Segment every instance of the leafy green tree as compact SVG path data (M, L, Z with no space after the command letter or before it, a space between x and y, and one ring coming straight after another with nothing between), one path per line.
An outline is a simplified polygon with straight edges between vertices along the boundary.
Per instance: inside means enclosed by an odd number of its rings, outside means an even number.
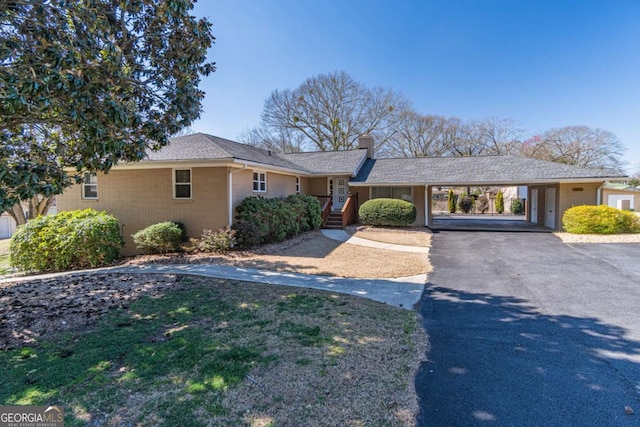
M167 144L169 136L187 127L199 117L204 93L198 88L200 79L215 70L215 64L206 61L207 51L214 41L209 21L191 16L194 0L82 0L16 1L0 0L0 211L5 211L21 200L26 200L37 194L48 196L59 193L81 176L80 171L107 171L119 161L140 161L148 149L157 149ZM69 177L64 168L78 171Z
M502 191L498 191L496 195L495 202L495 207L496 211L499 215L503 213L505 209L504 202L504 196Z

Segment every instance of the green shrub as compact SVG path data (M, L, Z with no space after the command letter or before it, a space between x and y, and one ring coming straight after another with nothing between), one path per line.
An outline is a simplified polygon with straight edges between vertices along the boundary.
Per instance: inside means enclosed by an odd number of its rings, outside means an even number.
M189 237L186 225L181 221L170 221L177 225L181 232L180 241L183 243L189 242Z
M312 196L298 195L293 195L284 199L274 198L269 199L261 197L251 197L244 199L236 209L236 222L232 228L237 231L236 235L238 246L245 247L268 243L281 241L309 230L318 229L321 224L321 207L318 199Z
M511 203L511 207L510 209L512 214L516 215L520 215L524 214L524 205L521 199L513 199Z
M227 226L227 227L214 232L214 231L206 229L202 230L202 235L197 245L199 251L206 252L215 252L222 253L230 251L236 244L236 231Z
M636 233L640 232L640 218L631 212L624 211L604 205L598 206L579 206L573 207L565 211L562 220L564 228L567 232L575 234L605 234Z
M498 214L502 214L505 210L504 200L504 196L502 191L498 191L497 196L496 194L495 205L496 211Z
M120 225L114 217L104 212L100 212L91 209L67 211L52 215L40 216L19 227L10 242L10 265L25 271L58 271L83 268L93 268L106 265L120 256L120 252L124 244L120 231Z
M165 253L178 250L182 241L182 232L180 228L175 222L169 221L159 223L150 225L144 229L139 231L132 235L136 248L141 249L147 254L156 253Z
M397 199L380 198L367 201L361 205L359 210L360 222L367 225L400 226L408 226L415 222L417 214L415 205L405 200Z
M463 194L458 200L458 204L461 211L466 214L470 212L473 207L474 203L473 198L470 197L465 194Z
M457 196L454 192L453 189L449 189L448 194L448 209L451 214L455 213L457 209Z
M255 223L241 221L243 222L237 222L232 225L232 229L236 232L235 236L236 240L236 247L244 248L248 248L256 246L260 244L261 238L259 228Z
M321 205L319 200L317 197L306 195L295 194L287 197L286 201L294 205L299 205L303 208L300 212L301 227L301 232L319 229L322 223L322 218Z

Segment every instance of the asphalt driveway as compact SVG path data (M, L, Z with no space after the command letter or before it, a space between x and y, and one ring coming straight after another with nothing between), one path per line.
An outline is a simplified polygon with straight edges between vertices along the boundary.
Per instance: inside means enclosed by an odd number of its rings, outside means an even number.
M564 244L553 235L544 233L440 232L433 236L431 258L434 270L421 300L420 310L431 342L431 350L415 381L422 408L418 418L419 426L462 426L483 425L518 426L640 426L640 244Z

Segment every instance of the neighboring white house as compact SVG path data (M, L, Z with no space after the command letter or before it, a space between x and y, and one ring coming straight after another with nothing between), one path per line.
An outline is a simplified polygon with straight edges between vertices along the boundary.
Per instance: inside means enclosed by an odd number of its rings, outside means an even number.
M15 220L11 216L6 213L2 213L0 216L0 239L6 239L12 237L16 230L17 226ZM47 213L48 214L53 214L57 213L57 206L55 198Z
M640 212L640 188L631 186L626 184L614 183L608 182L602 187L603 197L603 204L619 209Z
M12 236L16 229L16 224L13 218L4 212L0 217L0 239L4 239L9 238Z
M513 186L511 187L504 187L500 189L503 193L504 204L505 212L511 212L511 204L514 199L518 199L522 200L527 199L527 186Z

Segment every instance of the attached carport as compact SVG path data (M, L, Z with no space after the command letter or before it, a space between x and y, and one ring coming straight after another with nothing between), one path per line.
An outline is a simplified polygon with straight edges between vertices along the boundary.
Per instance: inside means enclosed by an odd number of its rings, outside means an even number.
M368 159L360 170L357 176L350 181L349 185L358 191L361 202L367 200L375 188L388 187L411 187L414 203L423 202L418 208L423 217L415 224L436 228L438 220L434 220L431 203L432 190L436 187L495 187L526 186L528 197L526 203L526 213L523 226L527 225L534 229L561 230L561 217L568 208L579 205L598 205L602 203L602 187L606 180L625 178L622 174L599 169L585 168L541 160L512 156L480 156L474 157L414 158L394 159ZM506 229L515 223L496 223L494 228ZM484 218L480 220L485 222L490 219Z

